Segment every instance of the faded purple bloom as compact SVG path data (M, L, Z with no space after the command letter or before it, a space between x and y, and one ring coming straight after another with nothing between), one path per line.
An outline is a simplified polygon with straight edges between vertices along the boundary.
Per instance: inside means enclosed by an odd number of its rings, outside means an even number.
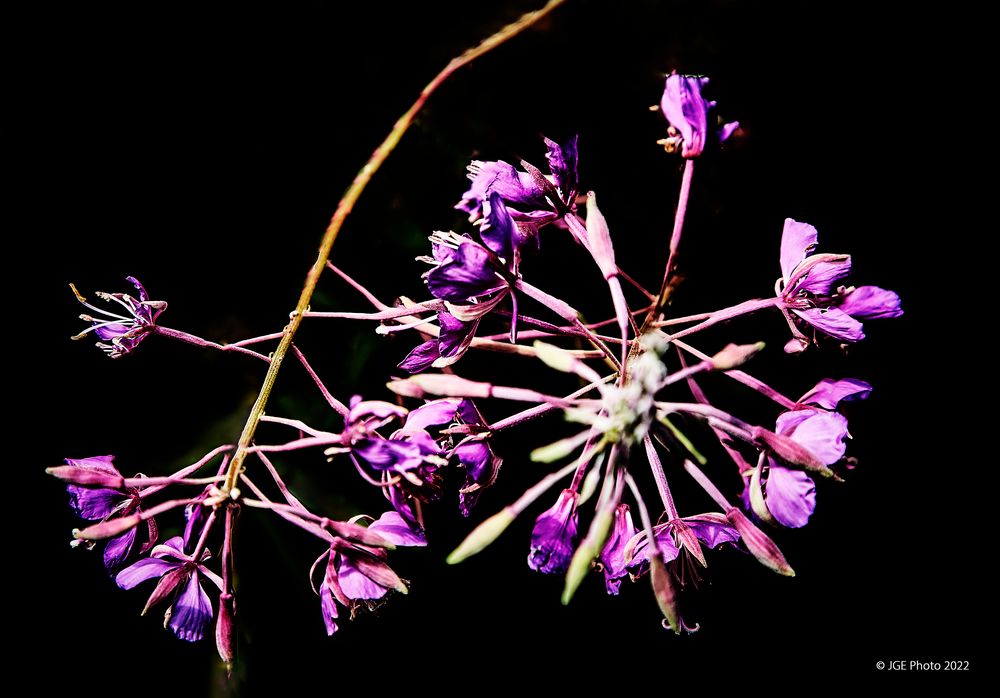
M728 543L734 543L739 540L740 534L729 522L725 515L717 513L707 513L671 520L653 527L652 531L663 563L670 562L678 558L682 551L685 551L705 566L706 562L700 547L700 542L712 549ZM627 567L637 568L637 575L648 569L650 551L645 531L640 531L629 540L624 551Z
M577 506L579 499L579 494L575 490L567 489L562 491L555 505L537 518L531 535L531 546L528 558L529 567L536 571L548 574L562 573L567 570L572 557L577 538L578 518Z
M527 171L518 171L514 166L502 161L473 161L468 169L472 183L456 208L468 212L472 221L487 217L483 233L484 242L516 269L519 252L529 240L536 239L538 228L556 221L573 209L578 190L577 169L578 157L577 136L573 136L563 145L545 137L546 153L550 174L546 175L528 163L522 163ZM503 204L503 211L497 215L499 219L510 218L512 225L489 220L490 212L499 205ZM506 232L506 239L486 230L496 224Z
M92 323L91 327L72 338L81 339L91 331L102 341L96 345L107 352L111 358L118 358L133 351L143 339L155 329L155 322L160 313L167 308L166 302L149 300L148 294L140 282L130 275L126 280L133 284L138 292L138 299L123 293L114 293L96 292L97 296L107 302L120 304L126 315L95 307L76 291L75 287L71 287L77 298L84 306L100 314L98 318L87 314L80 315L81 319Z
M824 379L799 399L798 403L804 407L778 415L775 432L780 435L789 437L810 451L826 466L839 462L845 454L848 425L846 417L835 411L840 402L867 398L871 391L869 383L856 379L831 380ZM805 526L815 509L815 483L811 475L801 470L788 468L772 456L768 456L767 476L762 478L761 489L767 512L782 526L797 528ZM745 506L750 509L751 485L748 477L743 497Z
M337 631L338 602L353 612L363 604L368 605L383 598L391 589L406 593L406 585L385 562L386 551L359 545L348 545L338 540L317 562L327 559L326 572L319 590L322 617L329 636ZM426 546L426 539L422 532L415 531L397 511L388 511L370 525L369 529L376 532L398 547L417 547Z
M427 460L434 460L441 450L427 433L417 434L407 439L385 439L377 430L394 420L403 418L407 413L406 409L390 403L379 401L362 401L358 395L350 401L350 409L345 422L345 430L342 435L343 446L328 449L326 453L350 452L352 456L360 458L377 471L405 472L417 468Z
M694 158L701 155L710 136L715 136L720 143L728 139L739 126L738 122L733 122L719 126L714 118L710 119L709 113L717 104L713 101L707 101L701 96L702 89L710 82L708 77L672 74L667 77L660 107L671 128L671 137L661 142L672 152L680 146L681 153L684 158Z
M454 443L450 435L443 435L438 439L439 452L450 463L464 470L465 480L459 492L459 503L462 514L467 517L483 489L492 486L503 460L496 456L483 436L472 434ZM402 428L392 435L392 439L406 440L415 437L433 439L427 430L432 427L444 427L448 425L462 425L474 427L483 427L485 422L470 399L445 398L432 401L410 412ZM425 501L440 495L440 478L435 467L423 466L417 474L420 484L430 481L433 486L431 496L427 495L425 487L417 486L412 477L400 482L400 486L404 491ZM401 507L391 495L390 500L405 518L410 507Z
M612 529L601 553L600 560L605 580L607 593L611 595L618 595L622 579L629 574L625 557L625 550L628 543L636 534L637 530L633 523L628 505L623 503L616 506Z
M893 292L873 286L849 287L836 285L851 273L851 259L849 255L823 253L814 254L819 234L813 226L787 218L785 222L781 241L780 260L782 276L777 285L780 306L793 330L794 337L786 346L786 351L792 352L803 351L811 342L802 330L809 328L844 342L857 342L865 337L861 320L896 317L903 314L899 297Z
M100 521L132 515L141 511L141 499L138 488L132 487L108 488L69 484L66 489L70 497L70 505L76 515L85 520ZM107 540L103 556L105 566L109 573L117 571L131 554L137 540L137 527L132 527L123 533ZM114 456L108 455L81 459L64 459L68 466L89 473L95 473L117 479L123 478L113 464ZM157 536L156 523L152 518L147 520L147 542L142 548L143 553L155 544ZM79 538L73 543L80 544Z
M182 551L183 539L178 536L152 548L151 557L140 560L116 575L116 583L123 589L131 589L141 582L156 578L160 580L149 599L144 612L154 605L169 598L173 599L165 617L166 622L178 638L190 642L201 640L214 615L210 598L201 586L200 575L206 578L223 591L223 582L215 573L207 569L203 564L211 555L204 549L197 561Z

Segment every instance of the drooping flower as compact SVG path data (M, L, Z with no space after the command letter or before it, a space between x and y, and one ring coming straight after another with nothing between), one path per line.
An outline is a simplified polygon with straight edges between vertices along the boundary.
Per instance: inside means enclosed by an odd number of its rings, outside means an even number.
M683 157L688 159L698 157L703 151L709 139L713 137L720 143L728 139L739 126L738 121L720 125L710 114L716 105L715 101L707 101L702 96L702 91L709 81L708 77L672 74L667 76L664 91L661 99L660 108L670 124L671 137L662 141L668 151L672 152L679 148Z
M81 339L92 331L101 341L96 344L112 358L118 358L133 351L144 338L154 331L156 319L167 307L167 303L162 301L151 301L143 285L133 277L129 276L125 278L138 290L138 299L124 293L113 293L97 292L96 296L109 303L118 303L124 310L126 315L99 308L91 304L71 286L78 300L86 307L100 314L98 318L85 313L80 318L91 323L91 327L73 337L74 340Z
M449 434L440 434L437 438L438 451L448 463L464 471L465 479L459 491L459 506L462 514L467 517L483 490L495 482L502 460L495 454L484 436L473 433L457 441ZM433 427L444 427L448 425L461 425L475 429L486 425L471 399L444 398L429 402L411 411L402 427L391 435L392 439L404 440L416 437L434 439L427 430ZM408 477L400 481L399 486L408 496L415 496L424 501L440 496L440 478L436 468L431 470L425 466L418 471L419 480ZM406 517L410 508L397 506L397 498L405 504L406 497L390 498L399 513ZM431 486L430 497L425 491Z
M125 486L124 479L113 463L114 456L109 455L78 459L65 459L66 466L50 469L50 473L69 483L66 488L70 498L70 505L75 514L85 520L100 521L132 515L141 511L141 500L139 488ZM117 571L128 558L134 549L138 534L137 527L132 527L122 533L107 540L103 555L104 563L109 573ZM143 553L155 544L158 535L154 518L147 519L147 541L142 548ZM78 544L83 541L77 540L73 544Z
M421 372L431 367L444 367L453 364L463 356L471 344L479 324L479 319L468 322L462 322L446 311L438 311L437 317L440 330L438 336L418 345L399 363L397 367L413 374Z
M717 513L707 513L669 520L653 527L652 532L663 563L675 561L683 551L699 562L703 567L707 564L700 544L702 543L710 549L716 548L728 543L736 543L741 535L730 523L725 515ZM631 538L625 546L624 555L627 566L636 569L636 574L641 574L649 567L649 557L652 552L645 531L640 531Z
M776 433L790 438L811 452L825 467L841 461L845 453L848 425L846 417L835 410L840 402L867 398L871 391L869 383L856 379L831 380L824 379L797 401L801 408L782 413L776 421ZM767 458L766 475L762 473L760 479L760 501L754 506L754 488L753 479L748 472L743 497L745 506L763 518L774 521L786 527L797 528L805 526L815 509L816 497L815 483L810 473L787 467L772 455Z
M481 319L510 294L514 307L514 318L512 322L512 336L516 329L516 303L511 290L511 273L503 260L492 250L469 237L447 232L437 232L431 236L433 256L420 258L436 266L424 274L426 285L434 297L447 302L448 308L437 313L439 327L438 336L422 343L413 349L397 367L412 373L418 373L428 368L449 366L459 360L471 345ZM497 242L498 247L502 241L502 235Z
M201 584L202 576L212 582L222 592L223 584L222 579L203 564L211 555L204 549L197 560L183 551L183 539L178 535L153 548L150 557L142 559L120 572L116 577L116 582L122 589L131 589L142 582L156 578L160 578L143 611L143 615L153 606L162 601L172 599L165 617L166 623L179 639L192 642L202 639L214 615L211 600Z
M789 352L803 351L812 341L802 330L810 329L846 342L857 342L865 337L861 320L898 317L903 314L899 296L894 292L873 286L851 287L837 286L839 282L849 275L851 270L851 256L842 254L814 253L819 235L813 226L787 218L784 223L780 255L781 277L776 286L781 308L787 317L794 336L784 349Z
M511 250L515 256L530 241L536 239L539 228L556 221L573 209L578 190L577 169L578 156L577 135L562 144L545 137L546 153L550 174L546 176L538 169L526 162L521 162L527 171L519 171L512 165L503 161L473 161L468 168L472 183L456 207L469 213L471 221L477 221L490 213L491 207L496 208L498 201L506 209L502 215L509 215L514 225L507 229L508 240L489 239L484 231L483 239L499 255L505 257L505 250Z
M604 575L607 593L611 595L618 595L622 579L629 574L625 556L625 549L629 541L636 535L637 531L632 520L630 510L627 504L621 503L616 508L611 532L600 555L600 560Z
M579 493L574 490L568 489L562 491L555 505L544 512L536 519L532 533L528 564L531 569L548 574L562 573L566 571L572 558L577 538Z
M392 589L406 594L407 586L385 562L386 550L355 544L349 544L337 538L332 547L319 560L326 558L326 571L319 589L322 616L329 636L337 631L338 603L346 607L353 613L361 606L381 599ZM426 539L422 532L415 531L396 511L388 511L367 527L398 547L415 547L426 546Z

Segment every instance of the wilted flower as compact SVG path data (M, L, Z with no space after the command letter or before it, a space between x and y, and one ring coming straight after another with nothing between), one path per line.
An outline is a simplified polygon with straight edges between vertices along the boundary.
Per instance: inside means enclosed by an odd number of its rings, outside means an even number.
M488 215L501 202L506 209L501 215L510 217L515 225L509 228L509 240L497 239L495 235L491 239L483 232L484 241L502 257L509 248L515 255L530 240L535 239L538 229L546 224L554 222L573 209L578 189L577 172L577 135L562 145L548 138L544 139L550 174L546 175L526 162L521 163L528 171L518 171L514 166L502 161L473 161L468 168L472 183L456 207L469 213L472 222Z
M89 303L77 292L75 287L71 287L78 300L86 307L100 314L101 318L85 314L80 316L83 320L93 323L90 327L72 338L81 339L92 331L101 341L96 345L107 352L111 358L118 358L133 351L143 339L155 329L155 322L160 313L167 308L167 303L162 301L151 301L143 285L133 277L129 276L125 279L134 285L139 295L138 299L123 293L113 293L97 292L97 296L103 300L120 304L127 314L123 315L99 308Z
M678 558L683 550L705 567L706 563L699 541L711 549L716 548L727 543L734 543L739 540L740 534L730 523L725 515L717 513L707 513L671 520L653 527L652 531L663 562L668 563ZM624 551L626 563L630 568L637 568L637 573L641 574L648 566L651 552L645 531L640 531L627 544Z

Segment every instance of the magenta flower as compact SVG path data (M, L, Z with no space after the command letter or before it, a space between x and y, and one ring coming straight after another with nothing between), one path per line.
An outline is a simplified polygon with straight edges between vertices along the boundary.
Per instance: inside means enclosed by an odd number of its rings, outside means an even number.
M579 493L570 489L562 491L555 505L537 518L532 533L528 564L531 569L547 574L563 573L567 570L574 551L577 538L578 518L577 506L579 499Z
M100 314L100 318L85 314L80 316L83 320L93 323L90 327L72 338L81 339L92 331L101 341L96 344L112 358L118 358L133 351L143 339L155 330L155 322L160 313L168 307L165 301L151 301L143 285L133 277L129 276L125 279L133 284L138 292L138 299L123 293L113 293L97 292L97 296L106 302L119 304L125 312L125 315L98 308L88 302L71 286L79 301L86 307Z
M350 545L338 539L331 548L318 561L327 560L326 571L318 592L320 597L322 614L328 635L335 633L338 629L337 620L339 616L338 603L350 609L352 613L362 605L369 605L381 599L391 590L407 593L406 585L385 562L386 551L361 545ZM422 533L413 530L400 514L394 511L386 512L368 527L397 547L426 546L426 539Z
M483 437L473 434L454 442L452 435L443 434L438 437L437 445L440 453L448 463L464 471L464 481L459 491L459 505L462 515L468 516L483 490L494 483L502 462ZM472 401L467 399L445 398L429 402L409 413L403 426L392 435L393 440L403 440L415 437L435 440L427 430L432 427L460 426L483 427L485 423ZM439 483L433 497L427 497L410 477L400 481L400 487L409 496L416 496L424 501L430 498L437 498L441 488ZM408 519L407 512L412 512L412 507L399 508L397 499L405 501L409 497L400 497L396 499L390 498L399 513ZM438 472L427 474L421 468L420 479L426 482Z
M670 151L676 150L679 145L683 158L694 158L701 155L710 137L714 137L720 143L728 139L739 126L739 122L733 122L719 126L715 123L711 123L709 114L717 104L713 101L707 101L701 96L702 89L710 82L708 77L672 74L667 77L660 107L671 127L671 137L663 142Z
M803 351L811 342L802 330L811 329L845 342L857 342L865 337L861 320L898 317L903 314L899 297L896 293L875 286L845 287L835 285L851 273L851 259L849 255L823 253L813 254L819 235L813 226L787 218L785 222L781 242L780 263L782 275L776 286L781 307L795 336L786 346L786 352Z
M789 437L807 449L825 466L839 462L845 454L848 425L846 417L835 411L840 402L867 398L871 391L871 385L856 379L831 380L825 378L799 400L800 408L778 415L775 432L780 435ZM761 478L761 493L765 511L752 507L751 478L746 474L746 485L743 496L745 506L764 518L771 519L786 527L797 528L805 526L815 509L816 494L815 483L810 473L787 467L775 458L768 455L766 475Z
M512 275L504 261L492 250L468 237L453 233L437 232L431 237L433 256L420 258L436 265L423 276L433 297L449 302L449 308L438 312L439 336L416 346L398 366L410 373L418 373L432 366L441 367L453 364L463 356L471 344L482 317L491 311L510 294L515 308L512 333L516 327L516 303L511 292Z
M438 311L437 316L440 331L438 336L418 345L399 363L397 367L413 374L421 372L431 367L442 367L451 365L463 356L471 344L479 324L479 319L468 322L460 321L447 311Z
M518 171L514 166L502 161L473 161L469 167L471 185L456 208L469 212L471 222L489 216L491 209L503 205L504 209L499 218L509 217L514 224L504 228L508 238L503 239L494 234L483 233L484 240L496 253L510 262L509 252L517 257L521 248L535 238L540 227L556 221L573 209L578 190L577 170L578 154L577 145L578 137L574 136L562 145L548 138L544 139L550 174L546 175L526 162L521 162L527 171Z
M156 604L171 597L171 604L166 614L166 623L179 639L192 642L202 639L213 616L213 608L210 598L201 585L201 577L207 578L222 592L223 583L220 577L206 568L203 563L211 556L207 550L203 550L198 560L184 553L182 537L178 536L152 548L151 557L140 560L116 575L116 583L123 589L131 589L142 582L156 578L160 580L149 599L143 613Z
M716 548L728 543L736 543L741 535L729 522L725 515L717 513L706 513L698 515L671 520L653 527L652 531L663 562L667 563L676 560L684 551L698 561L703 567L707 565L701 546L702 543L710 549ZM628 541L624 553L627 567L637 569L636 574L642 574L649 566L650 549L645 531L640 531Z
M125 486L124 479L113 464L114 456L108 455L79 459L65 459L67 466L51 469L50 473L68 482L67 491L70 497L70 505L75 514L85 520L100 521L132 515L141 511L141 499L138 488ZM131 527L126 531L108 540L103 553L104 563L108 572L113 573L127 560L135 546L138 527ZM155 522L151 517L147 522L147 542L142 548L143 553L154 545L158 535Z
M628 543L636 534L637 530L633 523L628 505L623 503L616 507L611 532L605 544L600 556L601 567L604 575L607 593L611 595L618 595L622 579L628 575L628 567L625 558L625 550Z

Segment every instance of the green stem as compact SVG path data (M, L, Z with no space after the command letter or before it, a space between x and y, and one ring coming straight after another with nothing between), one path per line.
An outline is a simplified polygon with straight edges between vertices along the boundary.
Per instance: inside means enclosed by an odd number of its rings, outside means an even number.
M523 31L561 5L566 0L550 0L541 10L529 12L472 48L453 59L430 81L409 109L399 118L390 132L358 174L340 201L322 239L316 260L308 274L299 299L274 353L262 386L242 431L227 473L224 491L229 492L237 483L250 445L282 365L311 300L332 248L343 224L372 177L394 149L430 96L452 73Z

